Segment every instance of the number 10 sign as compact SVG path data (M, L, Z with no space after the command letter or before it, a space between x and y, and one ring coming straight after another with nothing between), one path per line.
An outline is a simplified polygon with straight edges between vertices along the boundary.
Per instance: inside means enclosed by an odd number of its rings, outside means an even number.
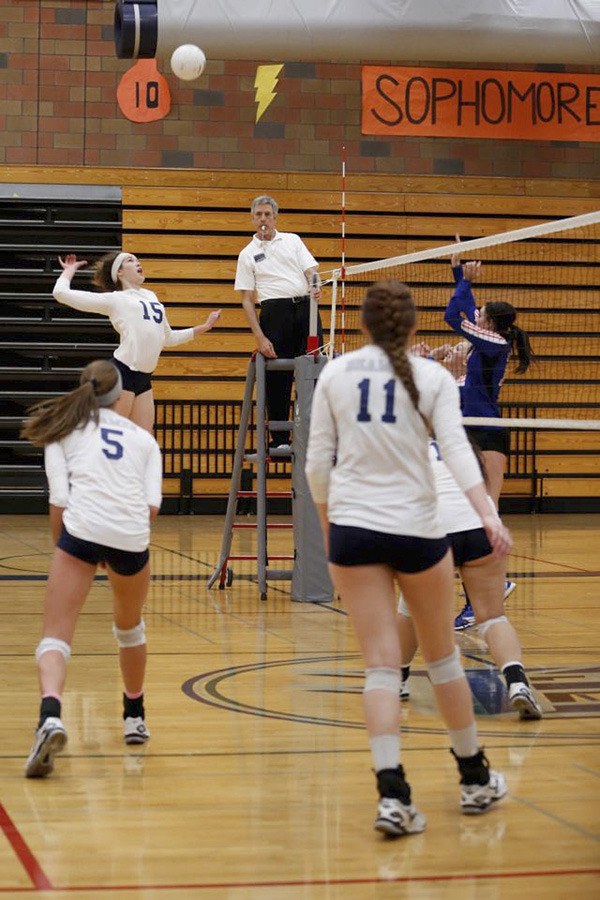
M126 117L135 122L149 122L158 120L168 115L171 104L171 99L168 84L163 75L158 71L156 59L141 59L123 75L117 89L117 101L122 112Z

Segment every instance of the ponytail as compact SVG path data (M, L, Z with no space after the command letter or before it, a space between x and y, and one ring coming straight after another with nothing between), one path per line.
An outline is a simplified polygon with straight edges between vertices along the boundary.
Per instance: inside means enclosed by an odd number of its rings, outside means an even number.
M534 357L528 334L515 324L516 311L512 304L505 301L493 301L485 305L486 316L493 322L495 331L507 341L513 353L516 353L519 362L515 371L519 374L526 372Z
M110 360L98 360L88 364L82 373L79 386L65 395L38 403L28 411L29 415L21 430L20 436L28 440L35 446L42 447L61 440L78 428L84 428L91 420L97 425L99 421L99 407L112 405L121 393L122 385L120 372Z
M516 352L519 362L515 371L519 374L526 372L530 365L534 357L528 334L518 326L513 325L511 329L512 334L510 334L511 346Z

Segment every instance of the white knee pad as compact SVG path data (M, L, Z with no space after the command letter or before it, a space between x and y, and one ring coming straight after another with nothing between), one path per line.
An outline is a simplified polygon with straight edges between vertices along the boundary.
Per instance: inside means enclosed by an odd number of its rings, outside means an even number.
M374 690L385 690L393 693L398 697L401 685L401 677L400 670L383 667L376 668L369 668L365 670L365 682L363 692L365 693Z
M143 618L139 624L130 629L120 629L113 623L112 631L120 648L129 648L139 646L146 643L145 630L145 624Z
M404 598L403 594L400 594L398 602L398 610L397 608L398 613L408 618L411 618L411 613L409 608Z
M432 684L437 685L445 684L453 681L458 680L464 676L464 671L460 659L460 652L456 646L453 653L446 657L429 663L427 667L429 676Z
M487 631L490 627L496 624L507 623L508 621L506 615L502 615L495 617L491 618L483 622L478 625L478 631L481 637L484 638Z
M68 663L71 655L71 650L70 645L63 640L51 637L44 637L39 643L35 651L35 658L38 663L43 654L50 651L59 651Z

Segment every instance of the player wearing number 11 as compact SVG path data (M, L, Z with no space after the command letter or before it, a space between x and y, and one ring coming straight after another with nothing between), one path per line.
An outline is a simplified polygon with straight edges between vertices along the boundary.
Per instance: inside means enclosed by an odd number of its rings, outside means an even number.
M143 701L143 686L146 658L145 630L142 612L150 580L148 548L151 524L161 504L161 455L157 442L150 434L116 412L122 388L121 374L110 360L90 362L81 375L80 386L66 395L40 403L30 411L21 435L45 450L45 466L49 484L50 522L55 549L49 571L44 602L42 637L36 650L41 698L40 714L33 747L26 765L26 777L44 777L53 770L53 758L64 746L68 737L61 719L61 701L76 623L93 582L98 564L105 564L113 596L113 632L119 647L119 658L124 687L123 703L124 737L127 744L139 744L148 740Z
M211 329L220 317L221 310L213 311L203 324L188 328L172 330L168 322L165 308L154 293L142 287L145 278L142 266L134 255L126 252L112 252L102 257L95 265L95 283L104 292L98 293L71 289L70 283L77 270L88 263L70 255L59 261L63 271L56 283L53 293L57 301L80 311L107 315L120 338L120 343L114 353L114 361L123 378L123 390L116 411L152 433L154 422L154 404L151 377L163 347L182 344Z
M490 770L478 742L470 692L455 643L453 628L453 563L448 541L438 517L435 484L428 456L429 435L434 433L446 463L481 520L495 554L504 555L511 546L511 538L488 500L480 469L462 426L458 390L450 373L439 364L407 353L416 325L415 308L409 289L396 281L383 281L368 288L362 309L362 326L370 344L330 361L322 372L314 395L306 468L307 479L321 519L333 583L347 608L363 655L365 668L364 709L380 800L374 828L394 837L424 830L425 818L412 803L411 791L400 762L400 713L401 655L396 623L396 578L413 617L440 713L445 721L460 774L462 812L483 813L507 791L503 775Z

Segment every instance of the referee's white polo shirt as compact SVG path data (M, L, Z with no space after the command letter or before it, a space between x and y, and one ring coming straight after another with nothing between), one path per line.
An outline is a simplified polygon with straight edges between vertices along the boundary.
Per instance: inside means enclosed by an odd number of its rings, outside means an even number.
M252 240L239 254L234 289L242 291L256 291L259 304L268 299L302 296L309 293L304 271L318 265L298 235L294 233L281 233L276 231L271 241L261 241L255 235Z

